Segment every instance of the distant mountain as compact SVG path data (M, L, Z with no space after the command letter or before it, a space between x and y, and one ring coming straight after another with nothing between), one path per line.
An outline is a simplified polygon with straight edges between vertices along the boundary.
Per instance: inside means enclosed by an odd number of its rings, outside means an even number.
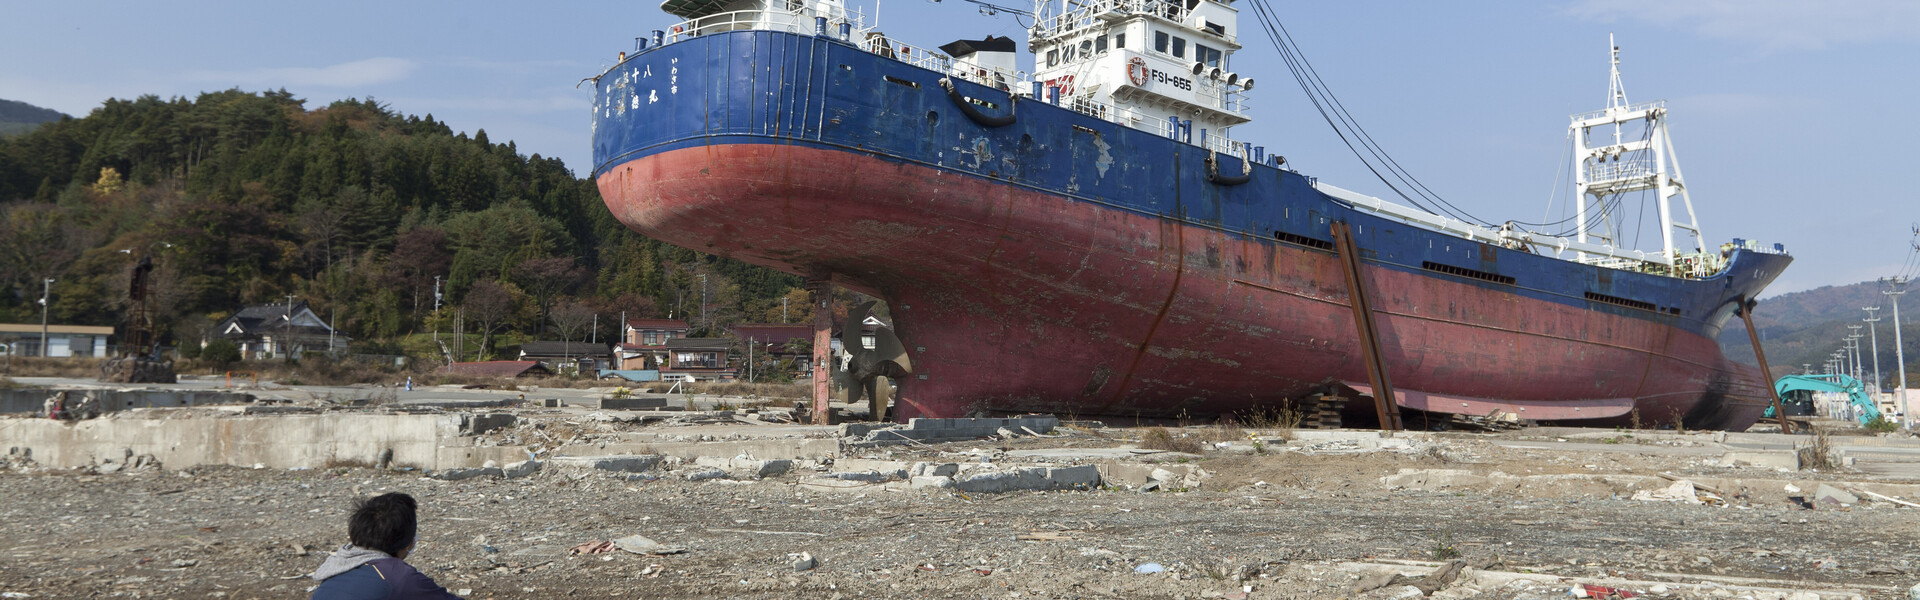
M16 101L0 99L0 136L12 135L27 132L43 123L57 121L68 116L60 112Z
M1873 336L1861 319L1868 317L1864 307L1881 306L1877 325L1878 347L1883 378L1895 379L1895 354L1891 301L1882 291L1888 288L1877 282L1863 282L1849 285L1824 287L1781 295L1760 301L1754 313L1754 319L1776 377L1801 371L1804 364L1820 370L1831 354L1842 347L1844 337L1853 332L1848 325L1860 325L1863 370L1871 377ZM1920 329L1920 293L1901 296L1904 301L1901 332L1909 365L1910 386L1920 379ZM1756 362L1744 325L1736 318L1728 322L1719 340L1725 353L1735 360L1751 364Z

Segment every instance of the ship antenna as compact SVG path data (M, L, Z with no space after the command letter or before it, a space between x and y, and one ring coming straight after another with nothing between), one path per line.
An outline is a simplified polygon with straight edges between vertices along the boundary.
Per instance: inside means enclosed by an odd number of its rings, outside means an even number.
M1610 55L1610 85L1607 109L1612 110L1623 110L1629 105L1619 69L1620 61L1620 47L1615 43L1614 36L1610 31L1609 37ZM1619 145L1621 141L1621 129L1616 122L1614 129L1615 144Z

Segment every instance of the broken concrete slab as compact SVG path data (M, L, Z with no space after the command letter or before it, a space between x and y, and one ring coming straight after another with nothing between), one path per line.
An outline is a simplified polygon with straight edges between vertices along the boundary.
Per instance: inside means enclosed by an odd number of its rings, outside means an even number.
M586 399L575 402L576 406L587 408L607 410L641 410L660 409L666 407L668 403L666 398L658 397L627 397L623 398L611 397Z
M833 467L835 471L858 472L876 472L893 478L904 479L911 475L910 470L914 464L903 461L878 460L851 458L844 458L835 461Z
M663 457L656 455L614 455L612 456L566 456L554 457L548 460L557 468L580 470L596 470L618 472L642 472L652 470L662 462Z
M530 476L540 471L544 464L543 461L535 460L526 460L512 463L506 465L500 469L502 476L509 478L517 478Z
M724 479L728 477L728 473L722 469L714 468L708 468L689 471L684 475L687 481L694 482L719 479Z
M797 483L797 488L808 491L849 493L862 492L880 489L880 483L844 480L832 477L816 476L804 478Z
M616 539L611 541L614 546L623 550L637 554L650 555L663 555L684 553L688 550L683 546L664 545L642 535L634 535Z
M1051 486L1055 489L1089 489L1097 487L1101 484L1101 476L1098 468L1092 465L1078 465L1080 466L1047 468L1046 476Z
M1019 417L999 418L912 418L906 425L873 423L850 423L841 425L840 435L855 446L868 446L973 439L999 434L1001 429L1023 433L1030 430L1036 433L1049 433L1060 424L1058 418L1050 415L1031 415Z
M959 473L959 465L955 463L939 463L919 462L913 464L908 473L910 477L930 476L951 477Z
M870 483L880 483L895 479L891 474L882 473L875 471L847 471L843 472L837 472L827 476L828 478L846 481L850 481Z
M502 469L495 467L482 467L478 468L450 469L434 473L433 478L449 481L456 481L484 476L502 476Z
M1765 452L1728 452L1722 456L1720 464L1724 466L1747 466L1785 471L1797 471L1801 469L1801 465L1798 453L1789 451L1777 452Z

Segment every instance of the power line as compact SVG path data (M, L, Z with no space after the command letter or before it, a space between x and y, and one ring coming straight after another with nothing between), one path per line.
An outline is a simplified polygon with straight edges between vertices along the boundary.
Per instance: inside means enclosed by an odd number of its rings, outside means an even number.
M1377 178L1404 200L1421 209L1488 226L1494 225L1445 200L1406 170L1370 136L1338 99L1308 60L1265 0L1255 0L1253 6L1262 27L1279 51L1291 74L1319 113L1340 138ZM1408 190L1434 204L1440 211L1427 206L1409 195ZM1383 170L1399 181L1399 186L1389 180Z

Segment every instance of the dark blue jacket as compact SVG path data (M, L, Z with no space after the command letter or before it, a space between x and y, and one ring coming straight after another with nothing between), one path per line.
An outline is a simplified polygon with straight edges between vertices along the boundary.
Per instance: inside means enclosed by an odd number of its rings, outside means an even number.
M461 600L441 586L400 559L394 558L380 558L360 565L347 572L327 578L313 591L312 600Z

